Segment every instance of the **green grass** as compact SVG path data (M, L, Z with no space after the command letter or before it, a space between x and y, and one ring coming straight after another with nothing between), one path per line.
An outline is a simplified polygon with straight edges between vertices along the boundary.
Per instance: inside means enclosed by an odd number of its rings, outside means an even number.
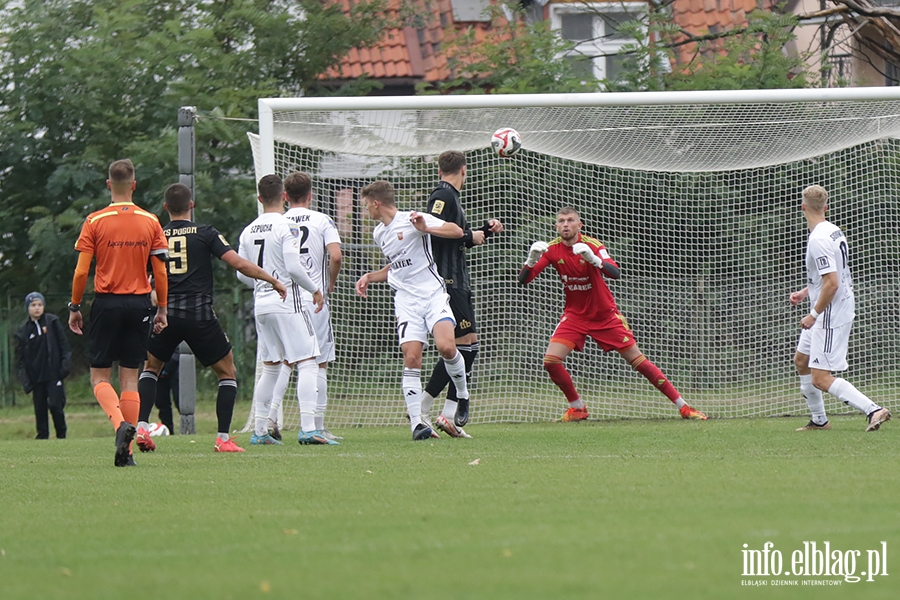
M873 434L863 434L863 418L837 418L831 432L794 433L803 419L727 420L700 423L675 420L472 426L473 439L413 443L405 427L344 429L345 443L330 447L249 447L246 434L238 437L248 451L240 455L214 455L210 404L201 403L197 424L203 435L163 438L156 453L137 456L138 468L114 469L111 429L98 409L71 407L71 439L37 442L16 431L34 429L27 409L0 409L0 594L4 598L120 598L130 595L165 598L512 598L900 598L900 574L893 558L900 549L900 456L894 422ZM830 542L833 549L864 551L856 571L865 570L865 551L888 542L888 577L831 588L742 588L742 544L760 550L768 540L789 560L805 541Z

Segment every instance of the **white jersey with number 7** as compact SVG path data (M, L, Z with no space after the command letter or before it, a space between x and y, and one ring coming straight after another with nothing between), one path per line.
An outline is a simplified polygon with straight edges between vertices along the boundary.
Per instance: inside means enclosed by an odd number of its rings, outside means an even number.
M319 288L310 278L302 264L299 249L300 231L296 224L277 213L264 213L244 229L240 237L239 255L260 267L271 274L287 287L287 296L284 301L269 283L258 280L251 280L254 287L255 315L277 313L301 313L302 301L301 287L313 294Z

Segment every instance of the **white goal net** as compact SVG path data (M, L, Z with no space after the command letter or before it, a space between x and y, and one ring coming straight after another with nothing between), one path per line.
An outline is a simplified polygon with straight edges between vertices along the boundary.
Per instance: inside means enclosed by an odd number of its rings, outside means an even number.
M401 424L406 413L401 391L402 358L397 344L391 292L386 284L372 285L366 301L352 291L359 275L385 265L357 192L374 179L388 179L397 189L400 210L423 209L438 179L437 155L448 149L464 151L469 167L461 201L473 228L496 216L507 230L468 252L481 346L472 381L472 423L548 421L559 418L568 404L542 367L542 356L563 308L562 283L551 268L525 288L515 280L532 242L557 237L553 225L558 208L571 205L580 212L586 234L601 240L622 268L622 279L608 283L644 354L660 367L689 403L713 417L807 415L792 362L801 320L809 306L790 307L788 295L806 285L804 258L807 230L800 208L800 191L809 184L822 184L831 194L829 218L847 234L858 304L846 377L877 402L890 402L900 382L900 245L900 89L855 89L617 94L290 99L260 100L260 136L250 134L258 176L302 170L314 176L314 208L334 217L343 238L344 266L331 301L338 356L329 371L328 427ZM590 340L582 354L573 352L565 362L593 418L650 418L678 416L671 403L615 353L605 354ZM501 127L514 127L523 137L523 150L513 158L502 159L489 151L491 133ZM297 427L300 420L292 383L285 400L284 427ZM423 385L437 359L433 347L424 356ZM831 413L849 410L826 394L826 407Z

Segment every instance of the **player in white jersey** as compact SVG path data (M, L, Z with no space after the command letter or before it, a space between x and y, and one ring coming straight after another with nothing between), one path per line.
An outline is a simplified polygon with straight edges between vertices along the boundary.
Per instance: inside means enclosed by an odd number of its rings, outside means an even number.
M828 193L822 186L812 185L803 190L801 208L805 215L810 233L806 250L807 287L790 294L790 304L797 305L808 297L810 301L810 312L799 322L802 329L794 359L799 374L801 391L811 411L811 421L796 431L828 430L832 428L826 416L822 392L827 392L867 415L867 431L874 431L891 418L891 412L873 402L848 381L832 376L832 372L846 370L849 337L855 315L855 305L847 241L841 229L825 219L825 213L828 207Z
M245 228L240 237L239 255L269 272L286 286L288 293L284 302L269 283L237 275L245 283L254 287L255 312L260 358L263 362L262 374L254 389L254 404L255 424L251 445L281 444L267 433L266 422L273 389L281 369L281 364L297 365L299 397L302 415L308 413L309 419L301 419L301 431L297 440L302 444L334 444L315 430L312 417L315 405L316 367L315 358L319 352L316 336L300 292L300 286L312 295L319 311L324 304L324 297L318 286L308 275L300 259L299 246L301 232L297 226L283 216L283 183L277 175L266 175L258 183L259 200L265 212Z
M341 241L337 228L331 218L310 208L312 196L312 181L308 173L296 172L287 176L284 181L284 198L290 207L284 216L296 223L300 231L300 244L299 249L301 260L310 276L321 290L326 290L326 300L333 290L342 263ZM316 430L329 439L337 441L343 439L330 433L324 424L324 415L327 408L327 366L335 360L335 343L328 302L319 312L314 312L312 297L304 293L305 302L316 333L320 352L316 358L317 366L317 400L314 417ZM292 370L290 366L284 365L277 381L269 411L268 426L271 435L277 439L281 438L278 422L278 417Z
M369 283L386 281L395 292L394 301L399 341L404 358L402 385L414 440L423 440L438 436L429 423L424 423L421 416L421 398L422 394L421 373L423 348L429 332L433 335L435 344L445 363L447 371L456 387L459 398L468 399L469 395L466 384L464 359L457 350L454 330L456 323L451 310L443 279L439 274L433 260L429 235L453 239L462 238L464 232L457 224L444 221L428 214L398 211L394 199L394 188L388 181L376 181L362 189L360 193L370 217L379 222L373 232L374 239L388 259L388 265L378 271L366 273L356 282L355 290L361 297L366 298Z

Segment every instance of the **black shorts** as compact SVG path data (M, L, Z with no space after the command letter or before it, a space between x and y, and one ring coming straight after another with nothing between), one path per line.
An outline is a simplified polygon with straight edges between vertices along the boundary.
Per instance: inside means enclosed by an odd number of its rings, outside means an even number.
M148 346L149 353L164 363L168 362L181 342L186 342L202 365L207 367L218 362L229 354L232 348L228 338L217 319L205 320L199 320L176 317L168 317L168 326L159 334L151 334Z
M138 368L146 360L147 342L156 310L152 306L149 294L138 295L97 294L91 306L89 328L89 359L91 368L110 368L115 360L121 368Z
M447 288L450 306L457 323L455 330L455 337L459 338L472 333L477 333L475 313L471 291L455 288Z

